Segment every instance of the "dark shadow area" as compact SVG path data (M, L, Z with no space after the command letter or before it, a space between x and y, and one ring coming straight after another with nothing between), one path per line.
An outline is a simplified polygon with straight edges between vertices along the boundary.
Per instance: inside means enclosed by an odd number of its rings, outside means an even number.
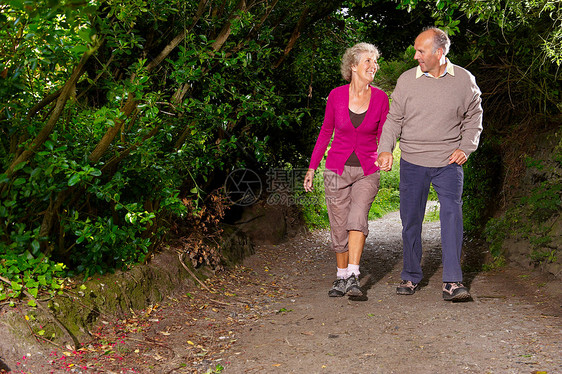
M11 372L11 369L4 363L2 359L0 359L0 373L6 373Z
M367 293L365 292L366 293L362 296L348 296L349 301L364 302L369 300ZM362 288L363 290L363 287Z
M469 241L465 241L463 248L462 268L464 277L463 282L465 286L470 288L470 285L477 275L483 271L483 265L487 263L487 259L489 255L488 246L483 240L473 239Z
M361 281L361 287L365 294L363 297L350 297L350 300L357 301L364 301L368 300L368 292L376 282L377 283L393 270L397 263L401 261L401 249L388 242L374 244L366 243L365 250L362 257L361 272L362 272Z
M419 287L420 289L428 285L429 281L437 271L441 265L442 260L441 255L442 254L440 245L427 248L428 247L423 248L422 266L423 278L420 282Z

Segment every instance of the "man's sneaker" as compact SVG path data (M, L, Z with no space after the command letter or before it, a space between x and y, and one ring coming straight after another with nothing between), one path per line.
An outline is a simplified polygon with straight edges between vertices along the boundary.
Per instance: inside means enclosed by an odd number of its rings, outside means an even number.
M443 299L447 301L463 301L470 300L471 296L467 288L460 282L447 282L443 284Z
M402 280L400 284L396 289L397 294L402 295L410 295L414 294L419 285L420 284L409 281Z
M353 296L357 297L359 296L363 296L363 293L360 287L360 285L357 276L353 273L351 276L347 278L346 283L347 283L346 292L348 296Z
M347 280L342 278L337 278L333 283L333 287L329 290L328 295L330 297L340 297L344 296L346 292Z

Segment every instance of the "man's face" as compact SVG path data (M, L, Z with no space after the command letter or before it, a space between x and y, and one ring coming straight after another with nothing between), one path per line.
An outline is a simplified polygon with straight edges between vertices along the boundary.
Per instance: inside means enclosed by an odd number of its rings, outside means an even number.
M414 59L418 61L420 67L423 72L430 72L434 75L439 72L440 62L442 54L442 49L440 48L433 54L433 37L432 33L427 31L422 33L416 38L415 42L414 47L416 51Z

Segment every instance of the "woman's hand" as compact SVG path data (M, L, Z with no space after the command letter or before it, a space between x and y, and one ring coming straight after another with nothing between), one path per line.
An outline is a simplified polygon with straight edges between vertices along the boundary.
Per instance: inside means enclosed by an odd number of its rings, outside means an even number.
M313 189L313 182L315 169L309 169L308 170L305 176L303 185L306 192L311 192Z

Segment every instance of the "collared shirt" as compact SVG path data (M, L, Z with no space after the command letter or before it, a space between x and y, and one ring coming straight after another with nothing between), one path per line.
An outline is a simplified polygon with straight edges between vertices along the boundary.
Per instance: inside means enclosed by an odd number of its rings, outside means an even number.
M416 71L416 79L424 75L428 77L437 78L435 79L440 78L446 75L447 74L454 76L454 67L452 63L451 64L448 58L446 58L446 68L442 75L438 76L440 77L435 77L428 72L423 72L420 67L419 64Z

